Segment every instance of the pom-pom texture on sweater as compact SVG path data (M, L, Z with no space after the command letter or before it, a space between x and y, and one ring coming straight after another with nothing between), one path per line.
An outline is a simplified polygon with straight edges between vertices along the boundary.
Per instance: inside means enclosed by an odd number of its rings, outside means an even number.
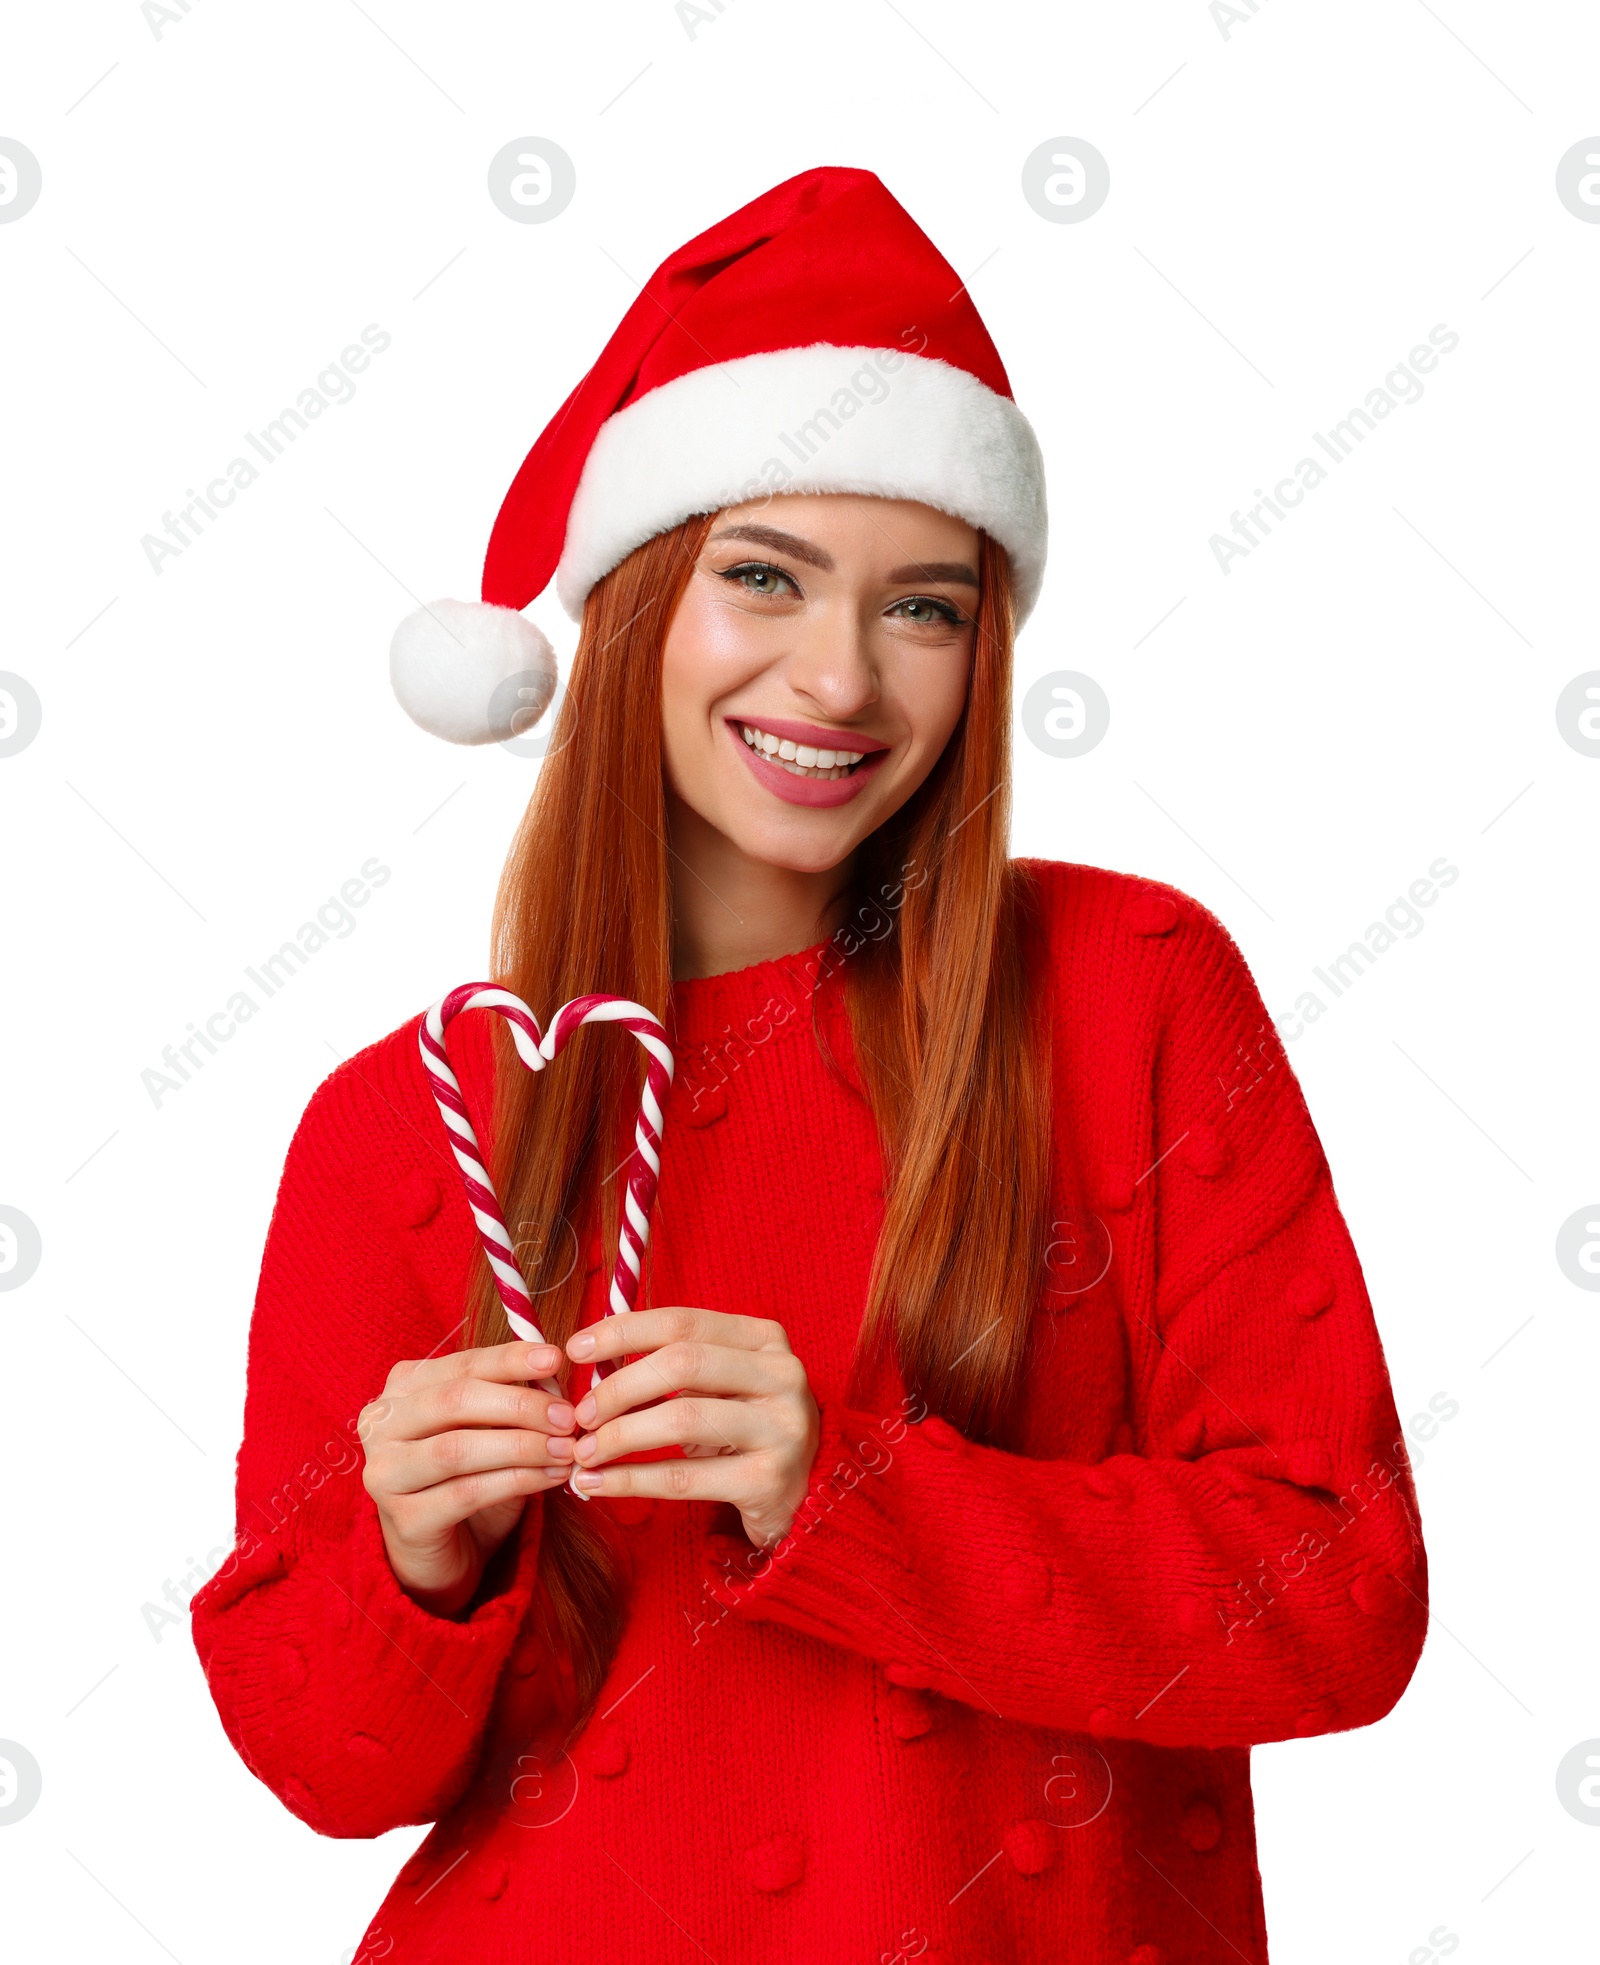
M1089 866L1027 862L1040 897L1041 1012L1051 1018L1053 1238L1029 1337L1019 1451L975 1445L908 1396L891 1362L856 1405L844 1401L883 1204L880 1150L864 1099L820 1054L810 1008L815 952L673 987L677 1059L648 1275L652 1300L776 1318L808 1371L823 1429L806 1501L786 1542L757 1553L716 1503L600 1498L628 1574L628 1625L590 1726L562 1752L571 1665L540 1645L535 1599L542 1510L570 1498L533 1499L462 1617L434 1617L397 1587L361 1477L354 1422L396 1361L453 1347L480 1249L418 1058L415 1020L340 1066L313 1095L286 1156L251 1327L236 1551L194 1602L194 1637L227 1734L250 1769L318 1833L355 1838L435 1821L374 1917L359 1959L651 1965L1239 1965L1268 1957L1249 1783L1250 1745L1366 1725L1389 1711L1411 1678L1426 1628L1426 1573L1416 1499L1364 1280L1305 1101L1239 950L1213 914L1174 888ZM488 1018L457 1023L450 1038L481 1138L492 1139ZM607 1271L592 1248L584 1321L602 1315ZM837 1012L829 1036L848 1066L848 1029Z

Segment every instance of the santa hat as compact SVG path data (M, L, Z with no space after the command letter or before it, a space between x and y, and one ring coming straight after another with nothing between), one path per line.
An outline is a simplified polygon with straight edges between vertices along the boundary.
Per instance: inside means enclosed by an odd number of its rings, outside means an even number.
M576 619L592 586L642 543L691 516L781 493L854 493L918 501L967 520L1008 551L1018 620L1031 610L1042 577L1047 529L1042 461L1033 430L1015 404L1002 362L960 277L872 172L820 167L781 183L672 254L650 277L595 363L537 439L505 496L489 541L479 603L439 601L407 618L391 643L391 681L403 707L425 730L463 744L502 740L538 719L556 686L550 643L520 611L554 580L561 605Z

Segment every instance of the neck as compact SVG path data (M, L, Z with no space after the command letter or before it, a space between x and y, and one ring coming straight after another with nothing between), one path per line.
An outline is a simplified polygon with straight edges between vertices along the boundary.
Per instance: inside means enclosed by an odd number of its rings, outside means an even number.
M673 917L673 980L685 980L722 974L814 946L837 926L851 878L852 861L817 872L798 871L753 859L669 791L667 799Z

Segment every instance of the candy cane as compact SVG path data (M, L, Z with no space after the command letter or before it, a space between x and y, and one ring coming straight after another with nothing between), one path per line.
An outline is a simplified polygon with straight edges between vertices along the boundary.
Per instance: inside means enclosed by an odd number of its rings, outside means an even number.
M590 995L573 999L558 1010L540 1048L546 1060L553 1060L577 1028L589 1023L614 1023L631 1032L645 1049L649 1058L635 1130L635 1149L630 1161L619 1233L619 1248L610 1288L610 1314L631 1311L636 1299L652 1209L660 1174L660 1150L664 1119L664 1104L673 1079L674 1060L660 1021L638 1003L611 995ZM617 1367L613 1360L596 1363L592 1376L597 1380Z
M506 1018L521 1061L534 1073L545 1069L539 1025L525 1004L513 994L489 984L464 984L452 990L431 1008L418 1031L422 1060L466 1188L468 1199L506 1314L516 1336L532 1343L545 1341L531 1315L531 1295L516 1263L510 1237L444 1042L444 1032L456 1015L469 1008L491 1008Z
M430 1009L418 1029L422 1061L463 1179L469 1203L508 1321L517 1337L537 1344L545 1341L532 1316L532 1298L515 1259L513 1245L445 1045L445 1030L459 1013L473 1008L492 1009L507 1020L519 1058L530 1071L542 1071L558 1054L576 1030L587 1023L615 1023L632 1032L649 1055L625 1193L617 1259L610 1286L609 1315L631 1310L636 1300L653 1204L659 1179L665 1100L673 1078L674 1060L661 1023L643 1005L612 995L587 995L561 1006L542 1038L536 1019L520 997L488 982L458 985ZM617 1367L617 1361L596 1361L591 1370L590 1389ZM554 1378L541 1381L541 1389L562 1396Z

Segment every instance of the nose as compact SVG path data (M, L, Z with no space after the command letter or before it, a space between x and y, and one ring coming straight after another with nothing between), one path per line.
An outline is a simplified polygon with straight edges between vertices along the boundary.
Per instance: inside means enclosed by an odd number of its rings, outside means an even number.
M785 664L785 677L793 691L830 721L842 722L858 715L879 698L880 680L870 638L869 623L856 606L842 600L837 605L807 610L795 623L795 638Z

